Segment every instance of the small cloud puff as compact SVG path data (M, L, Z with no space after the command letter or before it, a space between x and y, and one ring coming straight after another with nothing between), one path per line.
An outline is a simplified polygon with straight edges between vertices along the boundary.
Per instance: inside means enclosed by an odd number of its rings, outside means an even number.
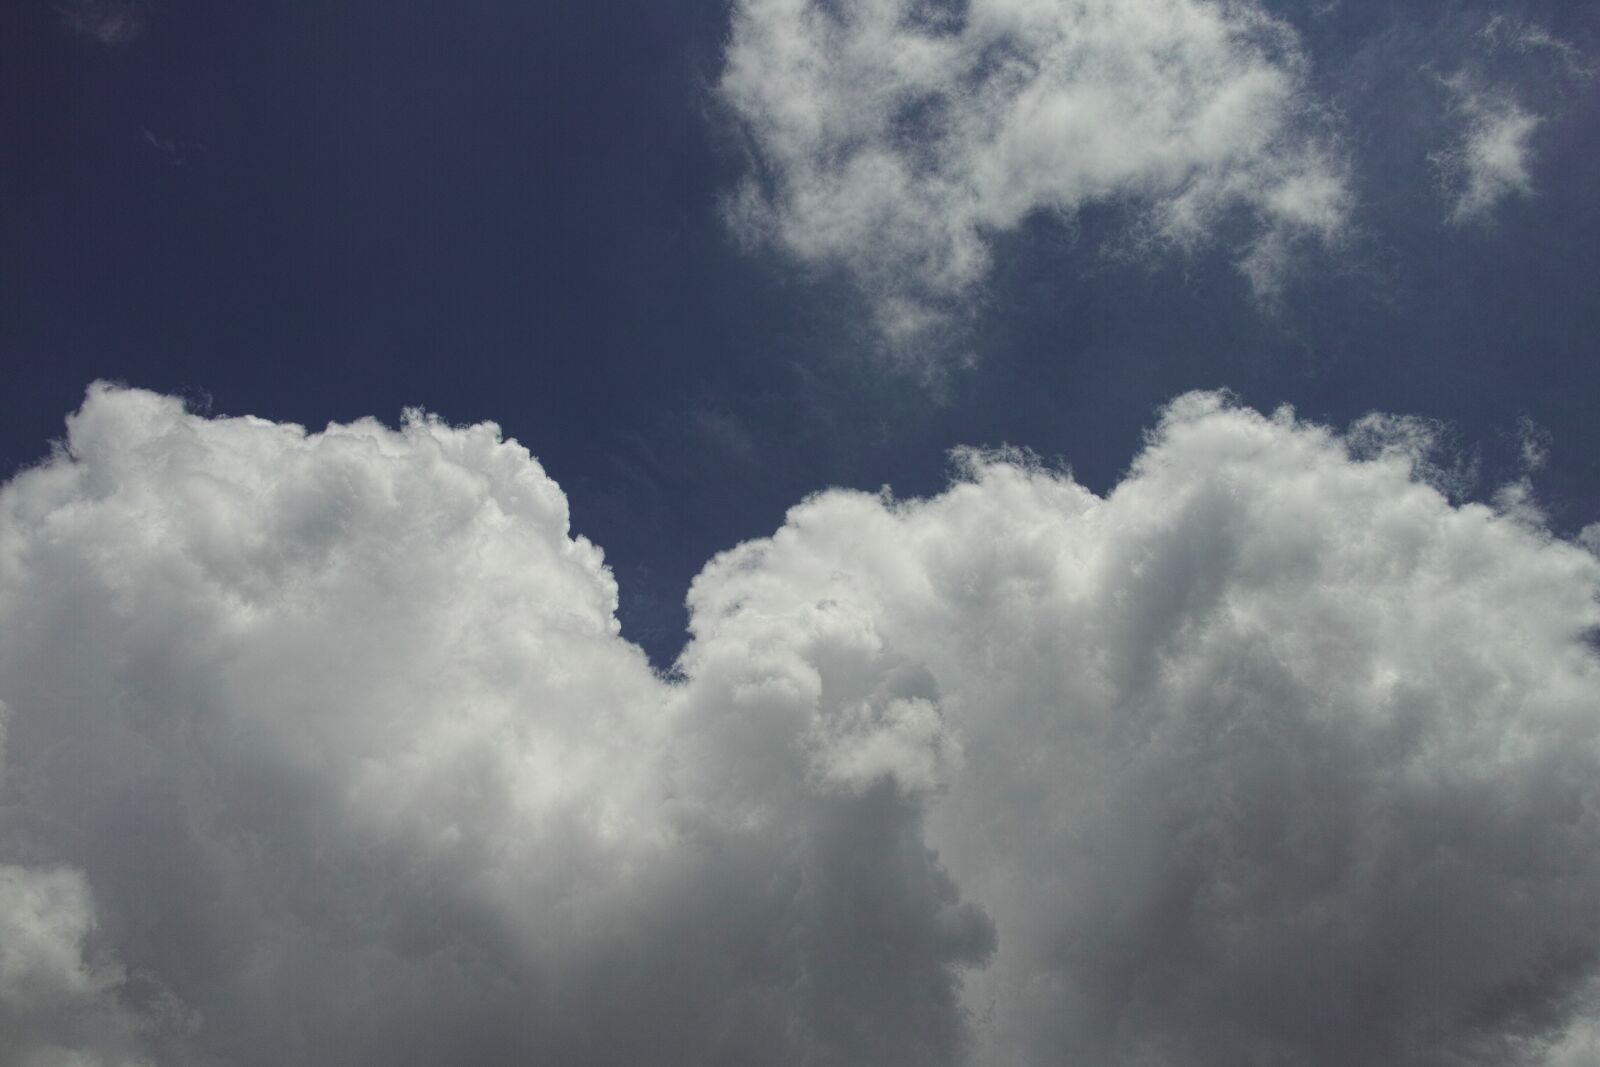
M1534 525L1446 497L1422 479L1432 450L1426 423L1372 419L1350 436L1195 393L1170 406L1122 483L1104 498L1014 453L964 452L958 482L927 501L830 490L806 500L773 535L711 560L690 590L692 639L668 680L616 633L616 586L597 549L569 531L565 496L531 456L491 425L458 428L415 414L396 430L368 420L315 433L256 419L204 419L165 396L95 387L56 456L0 489L0 690L10 709L0 831L0 1056L28 1064L659 1062L665 1064L1294 1063L1315 1066L1580 1063L1600 954L1600 666L1586 636L1600 620L1600 559Z

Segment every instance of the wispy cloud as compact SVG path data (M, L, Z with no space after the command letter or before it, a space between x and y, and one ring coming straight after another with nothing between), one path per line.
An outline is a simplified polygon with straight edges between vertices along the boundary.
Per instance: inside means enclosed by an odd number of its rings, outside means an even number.
M1484 223L1508 200L1533 195L1537 133L1552 116L1560 113L1572 88L1592 82L1596 67L1583 51L1538 23L1498 14L1474 34L1474 45L1457 72L1439 79L1448 96L1447 126L1455 131L1451 143L1429 155L1449 206L1448 219L1452 224Z
M1570 42L1556 36L1545 27L1537 23L1502 14L1491 17L1478 36L1492 47L1508 49L1516 52L1556 58L1563 67L1567 75L1576 79L1589 80L1596 72L1596 64L1583 51Z
M1496 206L1510 197L1530 195L1534 190L1530 170L1532 137L1543 120L1521 107L1510 89L1485 87L1463 73L1442 81L1452 97L1452 105L1463 133L1454 146L1429 155L1450 204L1449 220L1457 224L1488 220Z
M57 7L67 28L100 44L111 47L130 44L142 34L147 13L146 0L57 0Z

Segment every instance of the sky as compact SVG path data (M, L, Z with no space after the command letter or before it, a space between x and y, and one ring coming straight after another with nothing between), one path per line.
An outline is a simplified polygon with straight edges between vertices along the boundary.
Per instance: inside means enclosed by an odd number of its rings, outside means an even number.
M250 5L182 0L19 0L0 14L0 1061L31 1067L317 1064L1089 1064L1098 1067L1595 1067L1600 1047L1600 375L1600 10L1567 1L1390 5L1349 0L723 0Z

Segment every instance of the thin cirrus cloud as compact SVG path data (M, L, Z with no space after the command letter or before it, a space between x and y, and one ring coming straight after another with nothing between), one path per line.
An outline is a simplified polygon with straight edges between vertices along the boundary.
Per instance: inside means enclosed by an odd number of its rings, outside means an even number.
M167 396L95 386L56 455L0 489L0 690L6 734L0 798L0 1059L33 1067L457 1063L870 1064L1499 1065L1571 1067L1594 1045L1590 996L1600 955L1600 663L1586 637L1600 620L1600 560L1524 518L1451 502L1429 485L1422 423L1372 418L1345 434L1194 393L1169 406L1121 484L1102 498L1018 453L966 452L951 488L925 501L829 490L795 507L779 531L714 558L691 587L692 639L669 678L617 633L615 583L596 548L569 532L565 496L528 453L489 424L458 428L415 414L397 431L368 420L315 433L258 419L202 419Z
M914 0L864 0L840 5L813 0L738 0L718 90L751 145L752 171L728 204L729 219L747 240L771 245L804 264L842 268L864 289L889 346L905 350L962 314L989 270L993 241L1041 212L1068 218L1093 204L1133 205L1140 216L1134 241L1189 248L1211 240L1222 221L1244 215L1255 223L1239 264L1259 295L1278 288L1297 243L1336 241L1345 229L1351 201L1345 166L1307 95L1305 57L1295 32L1255 3L1220 4L1199 0L1097 0L1076 4L981 0L962 5Z

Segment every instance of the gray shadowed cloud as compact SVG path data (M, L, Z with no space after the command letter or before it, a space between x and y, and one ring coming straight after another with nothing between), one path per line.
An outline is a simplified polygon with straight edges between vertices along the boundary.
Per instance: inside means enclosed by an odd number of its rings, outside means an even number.
M925 501L829 490L793 508L781 530L711 560L689 592L693 638L669 679L617 635L615 584L597 548L569 532L566 498L533 457L489 424L459 428L413 413L398 431L368 420L325 430L187 414L178 399L98 386L73 418L62 450L0 489L0 696L6 703L0 806L0 1060L39 1065L636 1063L1229 1065L1575 1067L1594 1045L1591 998L1600 952L1600 666L1586 636L1600 620L1600 559L1529 522L1449 499L1427 483L1429 436L1419 421L1370 419L1349 436L1198 393L1171 404L1121 484L1103 498L1015 453L966 452L950 489Z

